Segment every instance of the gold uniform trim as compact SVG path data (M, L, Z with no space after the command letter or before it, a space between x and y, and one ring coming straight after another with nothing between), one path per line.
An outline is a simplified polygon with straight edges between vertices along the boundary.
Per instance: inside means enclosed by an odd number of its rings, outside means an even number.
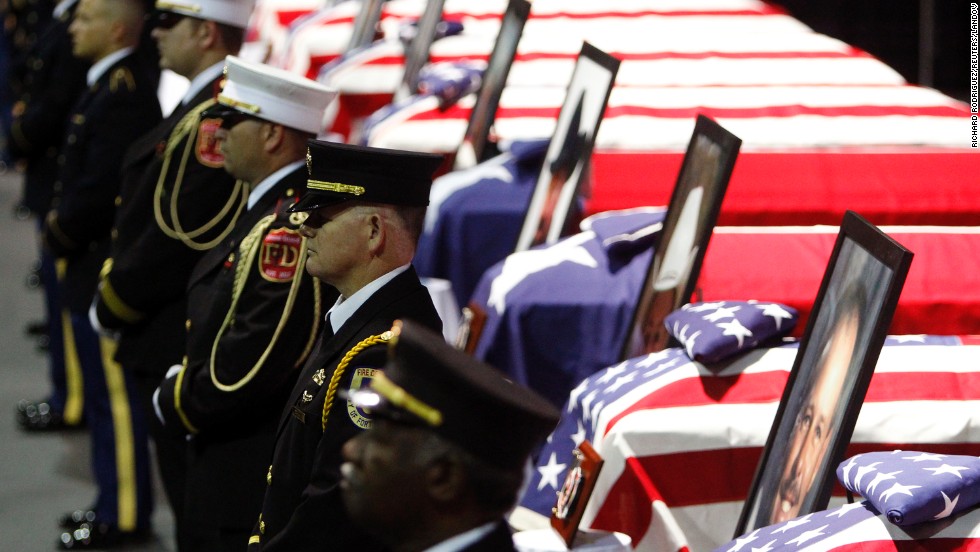
M218 244L230 233L246 204L249 192L248 187L243 181L237 180L227 202L207 223L194 230L184 229L179 219L178 204L185 171L191 152L195 150L200 122L200 116L203 111L214 104L215 100L211 99L203 102L188 112L178 123L168 139L164 152L162 165L154 194L154 216L158 226L165 235L171 238L180 240L186 246L197 251L206 251ZM170 197L169 206L164 205L165 189L172 159L182 141L184 145L175 177L173 189L168 192ZM214 227L231 213L230 220L214 239L206 242L196 240ZM165 207L169 207L170 222L165 219Z
M442 413L437 409L427 404L409 393L403 388L394 383L379 371L371 382L371 389L386 399L392 404L413 414L432 426L438 426L442 424Z
M220 93L217 97L218 103L247 111L253 114L257 114L261 111L261 107L257 105L244 102L230 97Z
M364 187L360 186L309 179L307 186L310 189L321 191L328 191L352 194L358 196L364 194L366 190Z
M183 385L183 379L187 370L187 360L185 356L182 369L178 373L176 377L174 393L174 406L179 418L183 424L191 434L197 434L199 430L192 424L183 409L181 398L181 392Z
M135 449L132 415L129 407L130 403L122 367L114 359L117 344L111 339L100 336L100 350L114 431L116 474L117 485L118 517L117 523L120 530L131 531L136 529L138 513Z
M23 130L21 120L19 119L15 119L11 126L11 134L13 141L17 143L19 147L25 150L33 150L34 145L26 135Z
M59 225L56 211L50 211L47 216L46 220L50 234L54 237L66 248L72 250L78 249L78 244L67 235Z
M132 92L136 90L136 84L133 75L129 69L125 67L120 67L113 72L110 78L110 90L113 94L120 89L120 85L125 86L128 91Z
M199 13L203 10L199 4L191 4L174 2L156 1L155 8L163 10L173 10L177 9L195 12L195 13Z
M238 382L226 383L219 381L215 361L219 344L226 331L232 326L237 310L238 303L245 289L245 285L267 230L276 219L276 214L270 214L259 221L242 241L239 248L240 259L235 268L232 291L232 302L212 345L210 360L210 375L213 385L219 390L225 392L237 391L251 381L258 373L267 361L289 321L304 279L308 240L302 237L299 255L299 263L294 274L281 316L268 344L256 362ZM319 319L320 291L318 279L311 279L313 283L314 299L317 306L314 313L314 322L305 349L294 364L294 368L302 365L312 348L318 328Z
M135 324L144 318L144 313L133 308L126 304L114 289L111 284L109 278L104 278L99 287L99 292L106 307L117 317L127 323L131 324Z
M84 407L84 387L82 371L69 310L63 307L60 312L63 335L63 342L65 358L65 369L67 393L63 414L65 422L71 425L81 424ZM67 268L67 259L59 258L55 260L56 274L59 285L63 285Z
M325 433L329 414L331 409L336 395L340 380L349 364L354 357L366 348L376 344L388 342L394 336L393 332L389 330L377 335L373 335L361 341L348 351L338 364L330 380L324 402L324 406L321 418L321 423L322 429Z

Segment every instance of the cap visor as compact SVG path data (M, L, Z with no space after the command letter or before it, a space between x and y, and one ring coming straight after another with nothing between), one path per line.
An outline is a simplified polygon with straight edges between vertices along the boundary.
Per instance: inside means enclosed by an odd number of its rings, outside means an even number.
M353 391L338 390L338 396L350 402L354 407L362 409L372 418L380 418L400 424L428 427L423 420L394 405L385 397L370 389L363 388Z
M323 207L334 205L345 201L349 201L349 198L339 197L332 197L307 191L299 201L287 209L288 212L304 212L313 211Z
M201 118L219 118L231 114L241 114L242 112L230 106L220 103L216 103L201 112Z

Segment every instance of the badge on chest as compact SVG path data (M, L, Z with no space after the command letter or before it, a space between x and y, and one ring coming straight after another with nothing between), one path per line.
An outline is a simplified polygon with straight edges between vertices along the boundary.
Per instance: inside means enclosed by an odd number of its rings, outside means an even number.
M259 268L262 277L268 281L281 283L291 281L295 276L300 263L301 255L302 237L297 231L286 228L280 228L270 232L264 237L260 253Z
M220 128L221 120L214 118L207 118L202 120L199 126L196 147L196 156L199 163L205 166L213 168L222 168L225 160L220 150L216 134L217 129Z
M357 368L354 372L349 392L352 393L367 388L374 377L380 370L372 368ZM372 420L370 416L370 410L354 405L349 399L347 402L347 409L351 420L354 424L363 429L368 429L371 425Z

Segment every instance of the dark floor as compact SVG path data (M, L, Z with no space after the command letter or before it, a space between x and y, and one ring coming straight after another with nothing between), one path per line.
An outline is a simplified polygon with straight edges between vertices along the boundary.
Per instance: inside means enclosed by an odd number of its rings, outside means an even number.
M27 552L56 550L60 532L56 520L63 513L90 505L96 494L89 473L88 432L34 435L21 432L14 422L14 405L21 398L37 399L45 396L48 390L45 358L24 330L27 324L42 319L41 291L29 289L25 282L35 255L33 223L14 217L14 207L20 195L21 175L8 171L0 175L0 314L0 444L0 550ZM148 543L122 549L130 551L174 551L173 522L157 484L157 505L153 518L156 538Z

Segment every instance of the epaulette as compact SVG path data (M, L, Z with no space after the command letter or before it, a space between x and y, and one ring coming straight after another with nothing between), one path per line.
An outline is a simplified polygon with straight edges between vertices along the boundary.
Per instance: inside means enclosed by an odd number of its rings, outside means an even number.
M116 93L119 89L120 83L124 84L129 92L134 92L136 89L136 84L132 72L126 67L117 67L110 76L110 93Z

